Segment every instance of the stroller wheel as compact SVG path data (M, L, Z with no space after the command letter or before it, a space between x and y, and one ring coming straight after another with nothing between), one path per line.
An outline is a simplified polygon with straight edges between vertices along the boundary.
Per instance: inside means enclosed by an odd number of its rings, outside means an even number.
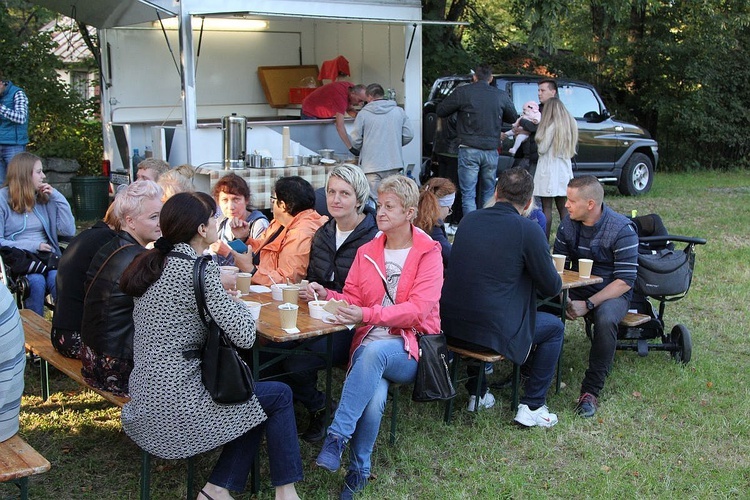
M690 361L692 353L692 342L689 330L684 325L678 324L673 327L671 334L671 341L674 345L674 350L671 351L672 358L676 361L686 364Z

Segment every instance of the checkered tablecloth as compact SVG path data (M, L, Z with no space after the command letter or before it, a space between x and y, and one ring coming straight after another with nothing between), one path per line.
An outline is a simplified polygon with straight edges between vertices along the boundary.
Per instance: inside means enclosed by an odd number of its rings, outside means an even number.
M310 182L315 189L325 186L326 176L336 165L318 165L316 166L300 166L269 168L250 168L242 170L210 170L210 188L212 189L221 177L229 173L234 173L244 178L250 188L251 196L251 204L254 208L261 209L271 208L270 197L273 193L273 187L276 180L286 176L299 176Z

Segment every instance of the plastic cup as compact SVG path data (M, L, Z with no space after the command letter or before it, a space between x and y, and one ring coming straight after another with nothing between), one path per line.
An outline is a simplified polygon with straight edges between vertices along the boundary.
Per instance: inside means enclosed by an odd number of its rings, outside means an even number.
M580 278L590 278L593 264L593 260L589 259L578 259L579 275Z
M240 272L237 275L236 286L239 291L245 294L249 292L249 287L251 286L252 274L248 273Z
M272 298L275 301L281 301L283 300L282 291L285 286L286 285L274 284L269 288L271 288Z
M221 280L223 285L225 289L230 290L235 290L237 285L237 277L239 270L239 268L235 266L220 266Z
M562 274L564 271L566 256L564 255L557 254L553 254L552 256L554 263L556 269L559 274Z
M260 302L250 301L243 301L244 305L249 309L253 317L256 321L259 320L261 310L261 306L262 306Z
M298 311L299 307L297 304L285 303L278 306L279 311L280 315L280 323L282 329L291 329L296 328L297 318Z
M287 286L282 289L282 299L284 303L298 304L299 298L300 287L296 286Z
M317 300L319 301L312 301L308 302L309 313L312 318L317 319L323 319L324 316L328 314L324 309L324 307L327 303L327 301Z

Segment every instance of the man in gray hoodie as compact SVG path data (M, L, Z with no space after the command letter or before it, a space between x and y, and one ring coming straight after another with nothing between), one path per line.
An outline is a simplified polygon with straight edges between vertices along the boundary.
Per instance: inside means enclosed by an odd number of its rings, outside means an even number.
M404 166L402 147L413 140L413 131L405 112L395 101L385 99L383 87L379 84L374 83L367 86L366 95L368 102L357 115L350 135L353 149L359 152L359 164L366 176L370 185L371 197L377 200L377 188L381 180L390 175L400 173Z

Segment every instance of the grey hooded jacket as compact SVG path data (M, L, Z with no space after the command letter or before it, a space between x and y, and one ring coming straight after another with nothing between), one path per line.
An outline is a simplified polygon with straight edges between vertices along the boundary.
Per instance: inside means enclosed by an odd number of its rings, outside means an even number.
M370 173L404 167L402 147L413 140L413 131L405 112L395 101L382 99L373 101L364 106L355 119L353 129L350 134L352 146L360 150L359 164L365 173Z

